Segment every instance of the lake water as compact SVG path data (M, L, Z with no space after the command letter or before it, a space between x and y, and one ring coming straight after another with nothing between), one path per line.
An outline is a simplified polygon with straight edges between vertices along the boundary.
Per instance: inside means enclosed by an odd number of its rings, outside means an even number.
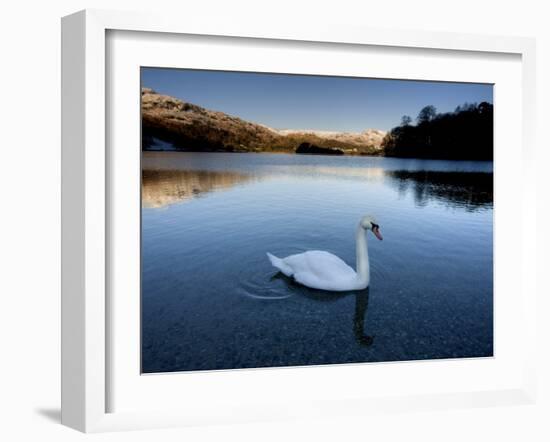
M412 360L466 357L485 357L493 355L493 165L489 162L456 162L366 157L220 153L144 152L142 199L142 371L146 373L198 370ZM374 215L385 240L378 241L368 232L371 279L368 290L340 293L308 289L277 273L266 257L266 251L281 257L309 250L327 250L355 267L355 229L362 215Z

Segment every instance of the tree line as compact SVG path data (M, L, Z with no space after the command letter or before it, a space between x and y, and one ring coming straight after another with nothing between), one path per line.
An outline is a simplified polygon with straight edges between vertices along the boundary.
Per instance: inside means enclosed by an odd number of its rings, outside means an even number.
M458 107L452 112L438 113L435 107L431 105L426 106L420 110L414 125L411 117L407 115L403 116L400 125L392 129L386 136L383 142L383 147L385 156L424 158L466 160L493 160L493 105L487 102L478 103L467 103Z

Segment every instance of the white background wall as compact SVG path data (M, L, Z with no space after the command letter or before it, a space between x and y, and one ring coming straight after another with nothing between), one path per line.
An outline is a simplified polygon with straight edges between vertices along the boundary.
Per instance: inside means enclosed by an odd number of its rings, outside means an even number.
M283 21L363 24L381 28L399 28L532 36L538 38L538 117L540 156L540 192L550 189L542 166L550 160L548 137L545 133L550 116L548 109L550 69L550 14L545 10L543 1L527 0L513 2L469 0L449 2L433 0L338 1L280 0L267 2L247 0L156 1L130 0L61 0L53 1L13 0L3 4L0 11L0 129L0 188L2 205L0 231L0 439L7 441L47 439L63 441L81 440L88 437L59 425L60 291L60 17L83 8L104 8L134 10L168 10L181 16L182 22L192 21L195 14L212 14L225 16L227 20L253 20L257 18ZM536 406L511 407L371 416L360 421L353 419L169 430L95 435L92 439L104 441L195 440L201 441L230 440L278 441L283 440L472 440L550 440L549 327L545 322L550 303L542 297L540 307L540 399ZM547 209L539 220L539 268L541 276L549 262L546 250L548 236L541 227L550 224ZM550 285L542 280L546 294Z

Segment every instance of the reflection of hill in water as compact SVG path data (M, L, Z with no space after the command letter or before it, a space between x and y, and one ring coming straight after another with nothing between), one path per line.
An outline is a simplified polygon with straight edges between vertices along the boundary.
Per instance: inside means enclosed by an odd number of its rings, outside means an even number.
M264 177L281 177L290 176L294 178L302 176L310 178L330 179L334 178L373 181L385 181L393 185L401 196L411 192L417 206L424 206L430 201L439 201L452 206L473 210L493 207L493 174L482 172L458 172L401 170L393 171L380 168L280 167L282 168L269 168L261 173L249 173L225 170L186 170L148 169L142 170L142 202L144 208L159 208L194 198L209 192L226 189Z
M328 178L351 179L358 179L371 182L381 181L384 179L385 173L384 169L379 167L329 167L323 166L321 167L312 167L311 175L315 176L315 175ZM307 172L310 168L306 167L302 167L298 170L302 169Z
M397 187L400 195L410 191L414 194L415 203L420 206L427 204L431 200L438 200L453 206L463 207L469 210L492 207L493 203L493 174L478 172L446 172L424 171L388 171L387 175Z
M183 170L142 170L142 203L144 208L158 208L194 198L204 193L219 190L230 188L238 184L246 182L252 179L251 175L234 172Z

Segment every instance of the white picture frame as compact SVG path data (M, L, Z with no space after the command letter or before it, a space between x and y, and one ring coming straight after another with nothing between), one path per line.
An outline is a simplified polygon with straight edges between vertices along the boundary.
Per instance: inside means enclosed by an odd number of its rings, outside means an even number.
M222 422L241 422L299 417L363 414L372 412L532 403L536 396L534 338L537 294L535 280L536 216L534 118L535 98L535 44L533 39L408 31L394 31L310 24L299 29L282 24L250 23L244 24L220 23L197 20L182 25L177 17L156 16L149 14L88 10L62 18L62 368L62 423L85 432L191 425ZM230 413L199 407L193 412L186 408L166 410L159 406L148 410L114 411L109 403L109 394L113 387L111 374L114 357L109 341L109 328L116 319L112 314L109 293L110 287L109 246L114 230L109 229L114 200L110 194L109 136L105 126L109 118L107 69L113 55L108 49L107 34L113 32L151 32L163 35L216 36L223 39L239 38L295 44L337 44L343 47L401 48L405 50L424 49L446 53L473 53L482 61L484 54L508 54L521 58L521 169L522 185L519 191L521 207L520 285L521 325L524 349L521 355L521 379L505 388L476 389L450 393L443 388L422 394L394 391L374 397L350 397L336 393L313 399L305 404L292 397L288 402L254 406L254 392L248 394L248 402L228 402L233 409ZM357 374L365 365L357 365L351 368L335 366L324 372L326 376L337 375L337 371ZM256 371L257 382L269 382L270 371ZM227 405L227 397L206 397ZM242 371L233 371L232 380L243 376ZM170 376L165 376L162 383L170 386ZM191 403L195 392L182 400ZM495 254L500 253L497 241ZM288 374L295 369L284 369Z

